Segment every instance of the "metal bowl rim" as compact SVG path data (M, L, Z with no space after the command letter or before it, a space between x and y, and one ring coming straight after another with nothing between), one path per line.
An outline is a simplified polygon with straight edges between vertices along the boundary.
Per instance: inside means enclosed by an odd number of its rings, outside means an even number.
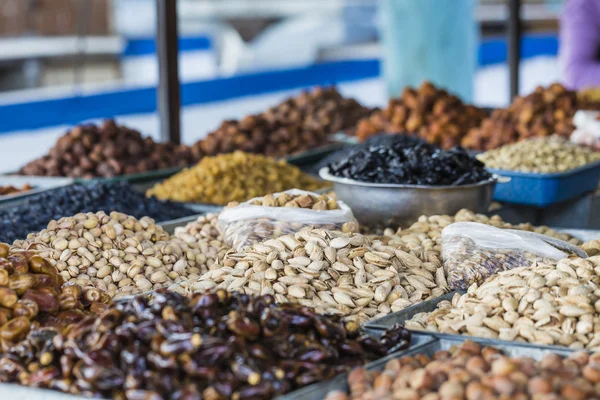
M357 181L349 178L342 178L334 176L329 173L329 167L324 167L319 170L319 175L322 179L336 183L354 186L358 186L378 188L416 189L431 190L458 189L471 189L497 183L499 178L499 176L495 174L489 179L472 184L464 185L442 185L438 186L428 185L400 184L395 184L373 183Z

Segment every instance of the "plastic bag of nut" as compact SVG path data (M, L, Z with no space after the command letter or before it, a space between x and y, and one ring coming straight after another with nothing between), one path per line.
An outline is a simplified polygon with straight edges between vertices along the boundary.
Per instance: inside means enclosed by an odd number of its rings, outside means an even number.
M565 242L536 233L497 228L479 223L467 222L458 222L449 225L442 230L442 256L444 268L447 274L447 281L452 290L466 289L473 283L481 284L484 280L498 272L515 268L529 266L536 261L560 260L569 256L550 243L557 244L566 249L573 249L574 247Z
M344 203L330 196L294 189L272 194L251 199L241 204L231 203L220 214L218 218L218 226L223 236L225 242L237 251L258 242L288 234L293 234L303 229L310 228L317 228L354 233L359 231L359 226L350 208Z
M570 142L580 145L588 146L599 152L600 150L600 112L579 110L575 114L573 121L576 128L570 136Z

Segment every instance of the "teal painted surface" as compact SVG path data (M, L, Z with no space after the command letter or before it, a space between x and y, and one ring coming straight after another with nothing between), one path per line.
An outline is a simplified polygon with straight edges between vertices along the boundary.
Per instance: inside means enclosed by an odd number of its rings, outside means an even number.
M390 96L398 96L406 85L417 86L426 79L456 94L466 101L471 101L473 96L473 82L477 60L478 26L474 18L475 0L381 0L382 39L384 52L383 71Z

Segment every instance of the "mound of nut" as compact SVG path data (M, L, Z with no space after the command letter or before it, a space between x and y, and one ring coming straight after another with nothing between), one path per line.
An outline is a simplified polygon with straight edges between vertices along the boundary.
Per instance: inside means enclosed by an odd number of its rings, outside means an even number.
M430 298L438 297L448 291L444 270L437 252L416 253L400 245L386 245L379 241L372 241L360 234L345 234L341 232L315 229L267 240L238 253L232 251L225 257L222 267L210 270L196 281L183 282L177 289L181 293L202 291L215 288L243 291L247 294L273 295L279 303L291 302L314 308L320 313L335 314L346 316L346 320L362 323L372 318L376 318Z
M508 399L588 399L600 397L600 357L583 352L574 353L565 358L550 351L539 360L529 357L510 357L494 347L483 347L479 344L471 341L465 341L461 346L438 351L432 357L422 354L402 357L388 361L382 371L368 371L363 368L357 368L349 374L347 380L350 391L349 395L342 392L331 392L325 400L409 399L447 400L454 399L479 400Z
M190 147L183 145L175 145L171 143L157 143L149 137L144 137L137 131L117 124L112 120L106 120L101 125L89 124L79 125L74 127L58 139L55 146L51 148L47 155L32 161L20 169L19 174L38 176L62 176L88 178L101 177L113 177L118 175L139 173L178 166L182 167L190 165L200 159L200 155L196 154Z
M222 122L218 128L193 145L194 152L209 156L240 150L251 153L258 153L274 157L279 157L307 150L326 144L328 140L328 135L353 127L359 119L365 117L371 111L354 100L345 98L333 87L327 88L318 87L310 91L305 92L259 114L249 115L240 120L229 120Z
M356 134L361 141L369 137L384 132L393 133L413 133L425 140L446 149L459 145L464 135L472 128L477 127L486 116L486 112L474 106L465 104L457 97L437 88L429 82L425 81L416 89L409 87L405 88L400 98L391 98L386 109L373 113L368 117L361 120L357 125Z
M561 345L576 349L600 350L600 256L593 256L585 259L579 258L563 259L555 263L543 263L537 262L530 266L502 272L488 279L479 287L474 283L464 295L456 294L451 301L441 301L434 312L417 314L405 324L406 328L456 334L464 334L488 338L523 341L547 345Z
M222 261L227 253L231 248L224 243L223 237L218 228L218 214L208 214L199 216L195 221L189 223L183 227L176 227L173 236L185 242L187 246L195 251L199 251L195 258L197 268L201 271L205 271L217 267ZM194 279L194 276L188 276L189 279Z
M15 343L25 338L31 329L41 326L65 327L69 324L77 322L90 313L98 313L104 310L109 300L107 296L94 288L83 288L77 285L65 285L57 270L48 261L31 251L9 251L9 245L0 243L0 350L5 351Z
M462 209L453 216L447 215L422 216L412 225L405 229L400 228L397 230L389 228L383 231L383 237L375 237L386 242L401 243L412 249L416 249L423 248L429 250L435 250L441 253L441 231L447 226L455 222L476 222L500 228L508 228L534 232L542 234L565 241L575 245L582 245L581 241L565 233L558 232L546 226L541 226L537 227L527 223L523 223L515 225L505 222L497 215L491 217L481 214L477 214L472 211L466 209Z
M577 109L586 109L597 108L597 103L592 103L583 98L578 99L576 92L568 90L561 84L556 83L546 87L537 87L533 93L523 97L517 97L507 109L495 109L491 116L472 128L462 140L462 146L473 149L482 150L494 149L503 145L534 137L543 137L557 134L567 139L574 130L573 117Z
M541 173L552 173L563 172L578 168L594 162L600 161L600 153L588 148L577 145L566 139L556 136L540 138L532 138L491 150L477 156L487 167L497 169Z
M74 282L84 286L92 286L106 292L112 297L139 293L168 286L188 278L197 278L202 271L196 266L196 259L203 259L199 249L190 247L186 242L178 238L170 238L168 234L150 218L146 217L139 219L117 212L106 214L105 212L79 214L50 222L47 228L36 234L30 234L25 241L14 241L14 248L35 249L55 266L66 281Z
M149 296L139 296L128 302L120 302L98 317L85 319L64 334L49 330L34 331L24 341L0 358L0 382L12 382L92 397L122 399L267 399L319 381L331 378L354 367L408 346L411 334L402 327L392 328L379 339L360 334L356 326L347 326L334 316L320 316L310 309L289 304L277 305L272 296L252 297L238 293L230 294L223 290L186 299L174 293L159 291Z
M160 199L187 202L197 202L224 205L234 201L245 201L251 198L295 188L313 191L329 186L329 184L304 173L298 168L285 162L268 157L238 151L211 157L205 157L196 165L179 173L147 190L147 196L154 196Z

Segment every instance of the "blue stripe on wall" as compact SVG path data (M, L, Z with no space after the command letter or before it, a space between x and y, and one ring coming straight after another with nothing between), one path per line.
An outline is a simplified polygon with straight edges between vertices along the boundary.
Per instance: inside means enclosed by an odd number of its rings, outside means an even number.
M205 103L246 96L319 85L327 85L376 77L380 75L379 60L357 60L326 63L300 68L240 75L234 77L187 83L181 85L181 98L182 106ZM0 134L20 130L34 129L65 124L74 124L84 120L96 118L109 118L114 116L141 113L148 113L156 111L156 87L117 91L81 96L76 96L0 106Z
M151 55L156 54L156 43L154 38L128 38L122 54L123 57L138 56ZM182 37L178 39L180 52L204 50L208 50L212 48L212 44L209 37Z
M240 97L311 86L339 83L377 77L380 72L380 60L355 60L325 63L306 67L246 74L233 77L186 83L181 85L182 106L220 101ZM65 124L73 124L89 119L141 113L150 113L156 111L156 90L153 86L148 88L132 89L88 95L75 95L63 98L4 105L0 105L0 134L20 130L34 129ZM528 58L541 55L556 56L558 48L558 39L552 35L526 36L522 43L522 58ZM479 64L482 66L506 62L506 44L503 38L483 40L479 52ZM149 46L140 42L140 46ZM187 42L189 46L194 42Z
M521 43L521 57L524 59L540 56L556 56L558 52L559 43L556 35L529 35L522 38ZM505 38L492 38L483 40L479 48L478 57L480 67L481 66L503 63L507 61L507 44Z

